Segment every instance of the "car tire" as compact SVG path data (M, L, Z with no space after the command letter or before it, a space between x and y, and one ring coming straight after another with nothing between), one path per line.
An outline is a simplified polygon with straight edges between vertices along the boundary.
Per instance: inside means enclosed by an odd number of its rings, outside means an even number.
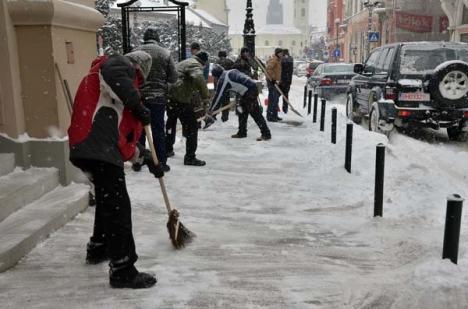
M381 130L381 121L383 121L383 119L381 119L381 117L377 103L373 103L369 114L369 122L368 120L369 126L369 131L370 131L382 134L389 136L393 129L394 127L392 123L390 129ZM388 122L385 123L388 125Z
M357 107L352 94L350 92L347 97L346 108L346 115L348 118L350 120L357 124L359 124L362 122L362 118L360 115Z
M452 62L447 62L440 65L431 77L429 87L431 92L432 98L439 108L456 108L465 103L468 99L468 64L461 61L450 61Z
M464 130L463 129L465 124L455 126L447 128L447 133L450 141L457 141L464 142L468 141L468 132Z

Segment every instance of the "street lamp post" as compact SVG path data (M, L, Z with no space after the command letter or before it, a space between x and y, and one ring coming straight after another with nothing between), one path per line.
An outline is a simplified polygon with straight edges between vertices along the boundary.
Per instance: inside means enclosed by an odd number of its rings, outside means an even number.
M252 57L256 56L255 55L255 30L253 16L252 0L247 0L246 9L246 17L244 25L243 34L244 42L244 46L248 48Z
M362 0L363 2L364 8L365 6L368 10L368 30L366 44L367 42L366 51L366 56L367 58L370 54L370 45L371 43L369 39L370 34L372 31L372 22L373 12L376 7L380 7L381 3L381 1L363 0Z
M335 20L336 36L335 51L335 62L338 62L339 57L338 54L338 50L340 50L339 43L339 29L340 20L338 19Z

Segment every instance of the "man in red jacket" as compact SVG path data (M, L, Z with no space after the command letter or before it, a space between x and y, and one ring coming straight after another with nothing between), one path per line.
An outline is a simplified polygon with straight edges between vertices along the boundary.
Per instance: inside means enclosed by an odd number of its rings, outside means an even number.
M147 288L153 286L156 282L154 275L138 272L134 265L137 259L132 231L131 206L125 182L124 161L139 161L147 164L151 173L158 178L164 175L161 166L157 166L151 161L150 154L139 150L137 143L143 126L150 125L150 111L142 105L138 89L142 85L151 65L151 56L144 52L138 51L123 56L118 55L100 57L93 62L90 72L82 81L75 96L71 124L68 130L71 162L86 173L95 186L96 198L96 210L93 234L87 246L86 263L94 265L110 258L110 285L115 288Z

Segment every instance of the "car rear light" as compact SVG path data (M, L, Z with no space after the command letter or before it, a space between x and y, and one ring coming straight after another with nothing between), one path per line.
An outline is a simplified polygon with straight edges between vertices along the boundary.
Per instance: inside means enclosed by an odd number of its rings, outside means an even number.
M411 114L411 112L406 110L399 110L398 115L400 117L409 117Z
M396 100L397 98L397 89L393 87L387 87L385 90L385 94L384 98L387 100Z
M320 82L320 86L328 86L332 85L332 80L329 78L323 78Z
M464 111L464 118L468 118L468 111Z

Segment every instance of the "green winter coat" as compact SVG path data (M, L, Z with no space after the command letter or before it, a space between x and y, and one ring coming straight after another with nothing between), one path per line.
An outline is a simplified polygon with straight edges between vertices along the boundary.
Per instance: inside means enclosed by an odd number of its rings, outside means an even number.
M209 91L203 75L203 66L194 58L190 58L180 62L175 66L178 74L178 78L177 82L171 85L169 89L169 97L171 102L168 104L189 104L193 105L194 109L205 108L209 101ZM199 106L201 104L204 106Z

